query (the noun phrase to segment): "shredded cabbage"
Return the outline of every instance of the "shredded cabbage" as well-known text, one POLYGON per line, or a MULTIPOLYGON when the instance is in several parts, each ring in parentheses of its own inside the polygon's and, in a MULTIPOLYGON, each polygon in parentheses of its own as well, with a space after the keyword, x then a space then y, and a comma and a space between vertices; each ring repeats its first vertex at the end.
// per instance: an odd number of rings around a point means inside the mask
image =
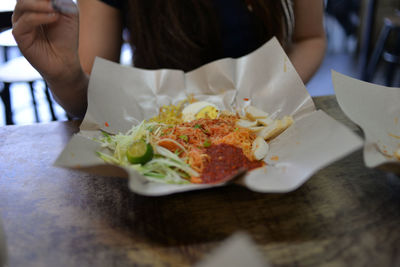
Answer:
POLYGON ((102 151, 98 151, 96 152, 99 157, 107 163, 129 168, 133 169, 153 181, 155 180, 159 182, 179 184, 190 183, 187 179, 193 176, 199 176, 199 173, 192 169, 185 161, 169 150, 156 144, 152 137, 157 136, 161 133, 161 129, 167 125, 155 122, 142 121, 139 125, 132 127, 126 134, 120 133, 113 135, 103 132, 103 137, 95 139, 97 142, 101 143, 102 151), (155 153, 153 159, 143 165, 137 164, 131 164, 126 157, 126 152, 131 144, 139 140, 144 140, 152 145, 155 153))

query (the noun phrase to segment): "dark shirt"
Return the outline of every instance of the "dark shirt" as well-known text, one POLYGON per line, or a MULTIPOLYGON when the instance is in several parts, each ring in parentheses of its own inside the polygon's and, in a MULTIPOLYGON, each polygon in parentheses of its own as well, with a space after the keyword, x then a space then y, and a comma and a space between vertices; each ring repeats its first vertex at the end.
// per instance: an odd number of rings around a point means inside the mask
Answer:
MULTIPOLYGON (((231 57, 236 58, 247 54, 261 46, 265 41, 259 33, 260 26, 253 13, 248 10, 244 0, 213 0, 219 22, 222 46, 222 57, 231 57)), ((101 0, 109 5, 119 9, 123 9, 123 0, 101 0)))
POLYGON ((251 52, 260 46, 265 41, 257 30, 261 27, 257 21, 253 13, 250 12, 246 6, 244 0, 214 0, 214 4, 218 15, 220 25, 222 46, 224 55, 224 57, 239 57, 251 52))

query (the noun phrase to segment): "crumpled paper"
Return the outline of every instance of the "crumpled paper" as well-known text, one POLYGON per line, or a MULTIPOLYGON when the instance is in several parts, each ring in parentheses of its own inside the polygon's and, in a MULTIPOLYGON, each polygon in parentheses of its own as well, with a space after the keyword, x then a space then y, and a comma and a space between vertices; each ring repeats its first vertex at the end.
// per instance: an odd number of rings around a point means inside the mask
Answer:
POLYGON ((264 256, 259 249, 254 241, 247 233, 243 232, 239 232, 232 235, 214 250, 198 263, 194 267, 219 267, 223 266, 238 267, 270 267, 270 265, 267 261, 264 256))
POLYGON ((393 155, 396 150, 400 148, 400 88, 388 87, 366 82, 352 78, 334 71, 332 71, 332 78, 337 100, 341 108, 347 116, 363 130, 365 140, 363 150, 364 161, 366 166, 372 168, 380 168, 395 173, 400 174, 400 160, 396 159, 393 155))

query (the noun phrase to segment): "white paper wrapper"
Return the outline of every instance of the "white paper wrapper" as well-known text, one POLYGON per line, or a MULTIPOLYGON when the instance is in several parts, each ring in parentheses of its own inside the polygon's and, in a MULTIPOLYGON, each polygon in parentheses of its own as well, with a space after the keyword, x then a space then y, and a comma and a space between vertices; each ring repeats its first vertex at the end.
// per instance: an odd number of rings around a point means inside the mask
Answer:
POLYGON ((124 66, 97 58, 92 71, 88 92, 88 109, 79 133, 72 138, 55 163, 56 166, 80 169, 98 174, 129 177, 129 186, 132 191, 143 195, 156 196, 197 189, 207 188, 212 185, 175 185, 151 182, 136 172, 109 165, 105 165, 95 152, 100 146, 90 138, 99 134, 100 129, 112 133, 125 132, 131 128, 132 124, 157 115, 160 107, 166 104, 175 104, 192 94, 199 100, 211 101, 223 110, 243 105, 245 97, 251 99, 251 104, 269 113, 276 113, 278 118, 291 114, 296 122, 270 144, 270 151, 266 159, 268 166, 250 172, 237 182, 250 189, 261 192, 288 192, 297 188, 318 170, 362 146, 362 140, 345 127, 321 111, 316 111, 312 100, 300 78, 276 39, 272 39, 259 49, 246 56, 236 59, 227 58, 210 63, 186 74, 181 71, 164 69, 152 71, 124 66), (280 158, 272 162, 271 157, 280 158))
POLYGON ((400 161, 393 157, 394 152, 400 148, 400 88, 393 88, 365 82, 349 77, 332 70, 332 79, 338 103, 347 116, 363 130, 365 136, 364 151, 364 160, 367 167, 373 168, 377 167, 400 174, 400 161))
POLYGON ((270 265, 259 250, 256 243, 254 241, 249 235, 245 233, 240 232, 236 233, 230 237, 208 255, 200 262, 195 265, 195 267, 219 267, 223 266, 236 267, 270 267, 270 265))

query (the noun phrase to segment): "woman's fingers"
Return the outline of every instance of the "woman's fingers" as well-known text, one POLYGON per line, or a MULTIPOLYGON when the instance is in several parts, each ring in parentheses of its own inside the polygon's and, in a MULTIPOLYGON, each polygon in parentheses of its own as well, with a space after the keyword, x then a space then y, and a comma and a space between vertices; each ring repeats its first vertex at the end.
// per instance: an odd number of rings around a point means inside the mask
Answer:
POLYGON ((13 19, 12 17, 13 22, 19 19, 20 16, 27 12, 49 13, 55 12, 50 1, 46 0, 18 0, 13 13, 13 19))
POLYGON ((16 41, 19 43, 21 40, 21 38, 24 39, 23 35, 33 32, 38 26, 47 24, 55 22, 58 18, 59 14, 55 12, 51 13, 42 13, 26 12, 13 24, 13 28, 12 32, 16 41))

